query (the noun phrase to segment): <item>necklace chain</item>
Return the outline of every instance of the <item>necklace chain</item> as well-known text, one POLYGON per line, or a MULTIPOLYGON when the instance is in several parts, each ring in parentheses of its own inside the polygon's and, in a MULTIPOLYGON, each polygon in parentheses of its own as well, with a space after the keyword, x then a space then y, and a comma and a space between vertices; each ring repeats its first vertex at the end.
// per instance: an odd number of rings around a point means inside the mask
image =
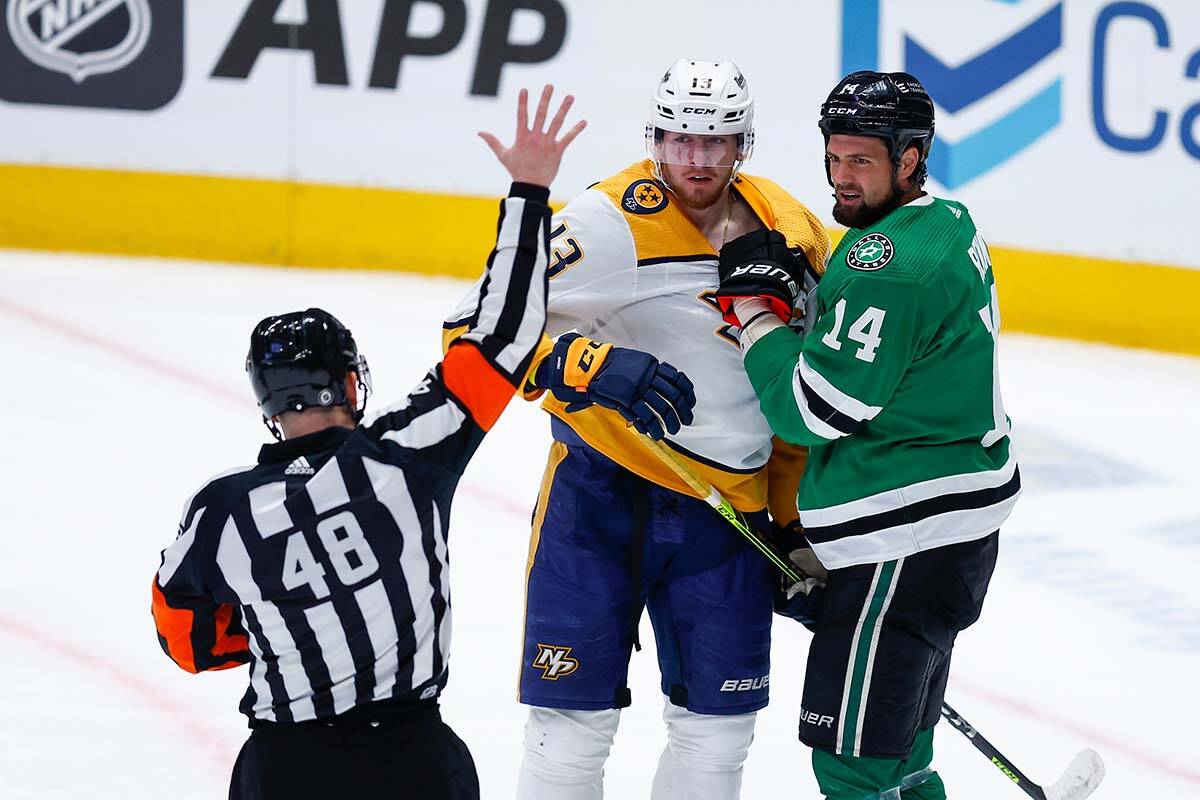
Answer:
POLYGON ((732 191, 729 192, 727 207, 727 211, 722 232, 721 246, 723 247, 727 242, 727 238, 728 228, 731 220, 734 203, 732 191))

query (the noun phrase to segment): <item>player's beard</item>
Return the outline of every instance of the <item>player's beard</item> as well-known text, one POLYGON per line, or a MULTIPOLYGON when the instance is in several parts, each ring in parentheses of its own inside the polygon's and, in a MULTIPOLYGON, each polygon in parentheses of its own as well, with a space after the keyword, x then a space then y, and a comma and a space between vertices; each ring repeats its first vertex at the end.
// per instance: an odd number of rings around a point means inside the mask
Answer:
POLYGON ((683 174, 684 168, 679 168, 681 175, 674 175, 672 168, 665 171, 669 186, 679 203, 687 208, 700 211, 710 208, 722 199, 728 186, 731 169, 725 168, 709 176, 709 180, 698 186, 691 184, 683 174))
POLYGON ((888 196, 881 202, 877 204, 868 204, 864 198, 856 207, 847 207, 838 202, 835 195, 835 203, 832 214, 836 222, 847 227, 860 229, 870 227, 881 220, 901 205, 904 193, 893 173, 891 189, 888 196))

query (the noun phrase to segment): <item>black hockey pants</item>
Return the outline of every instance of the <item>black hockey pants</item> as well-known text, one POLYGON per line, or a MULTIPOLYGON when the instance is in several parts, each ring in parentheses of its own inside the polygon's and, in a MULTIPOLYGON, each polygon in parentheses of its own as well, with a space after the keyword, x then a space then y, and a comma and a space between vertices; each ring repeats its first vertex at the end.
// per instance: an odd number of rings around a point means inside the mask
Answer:
POLYGON ((345 797, 360 800, 479 800, 479 786, 475 765, 466 744, 442 721, 436 705, 404 718, 349 726, 318 723, 272 724, 255 728, 240 752, 233 773, 229 795, 230 800, 338 800, 345 797))

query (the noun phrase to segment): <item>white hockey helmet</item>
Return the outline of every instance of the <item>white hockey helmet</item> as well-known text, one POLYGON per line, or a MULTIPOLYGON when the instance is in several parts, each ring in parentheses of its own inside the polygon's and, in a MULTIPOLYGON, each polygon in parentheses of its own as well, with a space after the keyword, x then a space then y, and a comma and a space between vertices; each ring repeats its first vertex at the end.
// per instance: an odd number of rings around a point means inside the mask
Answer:
POLYGON ((663 162, 662 144, 664 132, 690 133, 699 136, 737 136, 737 159, 732 165, 731 180, 751 156, 754 142, 753 103, 745 77, 733 62, 680 59, 666 73, 654 91, 651 115, 645 131, 647 149, 655 164, 656 177, 662 181, 661 166, 663 162))

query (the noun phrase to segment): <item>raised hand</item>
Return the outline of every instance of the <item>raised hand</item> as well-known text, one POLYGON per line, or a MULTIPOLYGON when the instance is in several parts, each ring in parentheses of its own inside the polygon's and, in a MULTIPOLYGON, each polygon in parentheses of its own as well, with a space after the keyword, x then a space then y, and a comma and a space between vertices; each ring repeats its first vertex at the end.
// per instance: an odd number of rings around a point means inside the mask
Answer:
POLYGON ((573 95, 567 95, 560 105, 548 128, 543 131, 554 87, 548 83, 543 89, 532 127, 528 124, 528 92, 524 88, 519 92, 515 141, 511 147, 505 147, 495 135, 481 130, 478 134, 487 144, 515 181, 548 187, 558 172, 563 152, 587 125, 586 119, 579 121, 559 139, 558 135, 574 100, 573 95))

